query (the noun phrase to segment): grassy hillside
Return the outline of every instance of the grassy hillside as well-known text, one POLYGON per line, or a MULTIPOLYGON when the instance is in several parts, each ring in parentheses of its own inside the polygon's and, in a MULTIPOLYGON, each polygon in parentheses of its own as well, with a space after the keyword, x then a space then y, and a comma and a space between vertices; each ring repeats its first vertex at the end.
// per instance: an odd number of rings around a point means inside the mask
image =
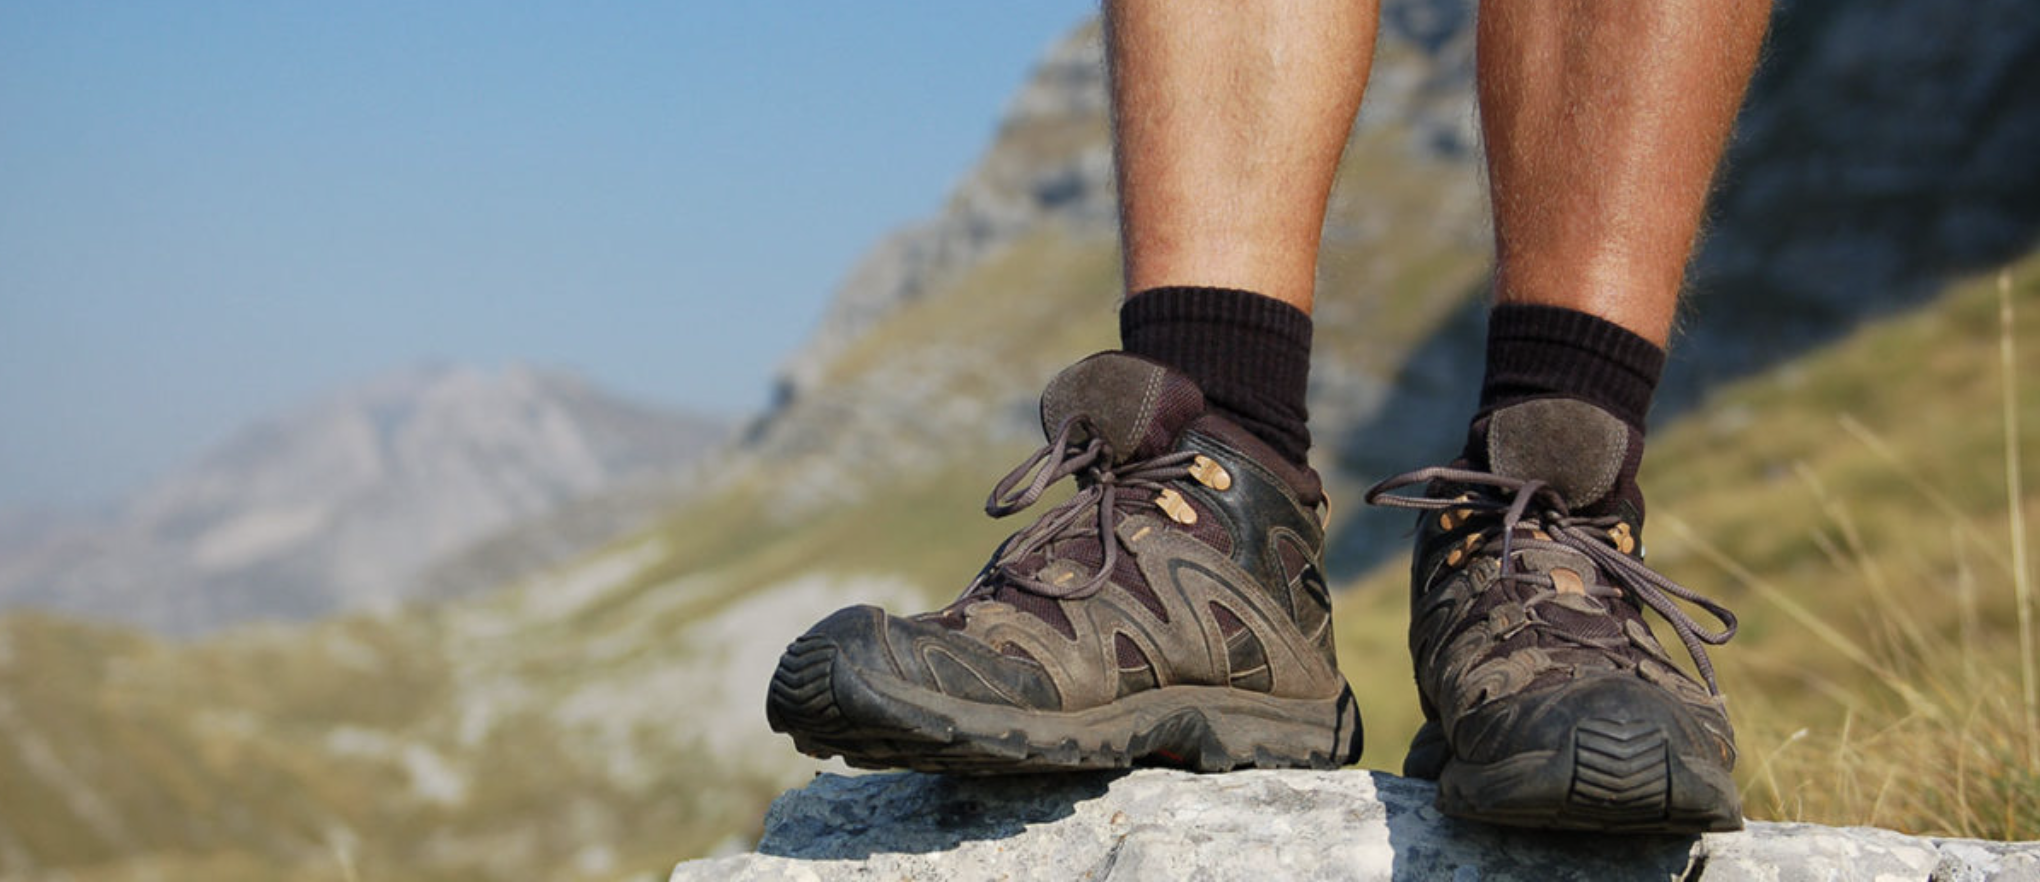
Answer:
POLYGON ((1928 309, 1866 330, 1840 346, 1728 391, 1654 445, 1649 487, 1661 512, 1652 535, 1653 560, 1693 586, 1748 612, 1741 644, 1720 652, 1747 758, 1742 770, 1753 814, 1993 838, 2040 839, 2040 715, 2032 690, 2033 647, 2020 645, 2017 562, 2031 580, 2033 532, 2014 515, 2032 512, 2040 487, 2024 475, 2015 489, 2008 475, 2040 464, 2040 262, 2029 259, 2002 275, 1961 285, 1928 309), (2007 448, 2007 424, 2018 432, 2017 448, 2007 448))

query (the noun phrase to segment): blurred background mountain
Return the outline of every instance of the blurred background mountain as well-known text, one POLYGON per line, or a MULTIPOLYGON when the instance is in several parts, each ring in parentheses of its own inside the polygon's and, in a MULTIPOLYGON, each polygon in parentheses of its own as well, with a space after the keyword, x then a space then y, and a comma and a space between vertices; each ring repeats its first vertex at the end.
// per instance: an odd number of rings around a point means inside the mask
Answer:
POLYGON ((653 410, 622 401, 569 376, 515 366, 499 372, 443 367, 406 370, 372 379, 299 410, 248 428, 124 503, 111 518, 54 529, 22 517, 0 525, 0 607, 30 606, 187 635, 256 619, 301 620, 360 609, 388 609, 424 593, 442 596, 491 586, 428 568, 509 527, 543 517, 553 526, 546 536, 522 533, 531 553, 570 554, 625 528, 679 496, 688 468, 722 441, 727 429, 715 420, 653 410))
MULTIPOLYGON (((714 424, 639 410, 543 372, 449 370, 392 377, 259 428, 127 506, 111 526, 53 526, 35 517, 0 520, 8 597, 101 618, 23 611, 0 619, 0 878, 655 878, 670 861, 746 844, 770 795, 819 768, 766 731, 760 709, 773 658, 789 638, 845 602, 924 606, 958 589, 1010 526, 974 516, 986 488, 1039 440, 1033 396, 1059 366, 1114 343, 1117 261, 1099 29, 1088 22, 1052 46, 1005 108, 992 143, 934 216, 886 236, 850 269, 809 341, 787 355, 770 403, 709 453, 714 424), (187 633, 246 619, 316 616, 316 623, 243 625, 197 640, 165 641, 104 619, 187 633), (201 572, 228 573, 222 590, 194 587, 201 572)), ((2040 10, 2019 0, 1967 4, 1783 2, 1713 212, 1646 465, 1653 563, 1743 612, 1745 637, 1717 655, 1738 716, 1751 813, 1974 835, 2040 838, 2040 774, 2017 684, 2012 513, 2035 495, 2006 481, 2008 463, 2040 461, 2040 386, 2032 378, 2040 291, 2040 10), (1866 779, 1797 757, 1812 743, 1866 779), (1944 782, 1918 770, 1923 754, 1964 770, 1944 782)), ((1438 461, 1453 451, 1478 380, 1488 242, 1471 97, 1472 8, 1457 0, 1387 2, 1377 66, 1326 226, 1312 392, 1316 461, 1334 488, 1341 659, 1368 712, 1367 766, 1394 769, 1417 718, 1402 647, 1401 518, 1360 511, 1357 489, 1384 474, 1438 461)))

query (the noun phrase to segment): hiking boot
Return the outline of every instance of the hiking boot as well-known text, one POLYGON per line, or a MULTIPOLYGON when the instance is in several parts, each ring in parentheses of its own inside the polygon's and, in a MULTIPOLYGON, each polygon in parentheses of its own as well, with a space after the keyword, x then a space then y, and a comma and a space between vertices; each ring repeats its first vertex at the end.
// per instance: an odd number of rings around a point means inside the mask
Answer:
POLYGON ((782 657, 768 692, 767 720, 805 753, 869 768, 903 767, 927 771, 1002 772, 1163 765, 1213 772, 1248 766, 1334 768, 1358 758, 1361 725, 1350 691, 1335 665, 1328 592, 1320 573, 1324 504, 1319 479, 1205 406, 1200 390, 1183 374, 1125 353, 1107 352, 1082 360, 1051 381, 1040 406, 1048 444, 996 485, 986 509, 996 517, 1020 512, 1065 476, 1077 480, 1074 495, 1007 539, 955 603, 935 612, 901 618, 867 605, 840 610, 797 638, 782 657))
POLYGON ((1723 644, 1736 630, 1732 613, 1645 568, 1641 540, 1642 502, 1633 479, 1642 439, 1606 411, 1575 399, 1540 399, 1502 408, 1474 430, 1484 440, 1488 467, 1429 468, 1387 480, 1367 492, 1369 503, 1421 509, 1414 564, 1410 644, 1426 722, 1406 757, 1404 775, 1438 780, 1437 807, 1447 815, 1514 826, 1605 831, 1682 833, 1741 829, 1740 803, 1730 773, 1736 757, 1733 735, 1703 644, 1723 644), (1664 616, 1685 643, 1705 684, 1673 664, 1642 616, 1645 606, 1664 616), (1673 596, 1695 604, 1723 623, 1721 632, 1708 632, 1672 602, 1673 596), (1425 487, 1422 497, 1386 495, 1413 484, 1425 487))

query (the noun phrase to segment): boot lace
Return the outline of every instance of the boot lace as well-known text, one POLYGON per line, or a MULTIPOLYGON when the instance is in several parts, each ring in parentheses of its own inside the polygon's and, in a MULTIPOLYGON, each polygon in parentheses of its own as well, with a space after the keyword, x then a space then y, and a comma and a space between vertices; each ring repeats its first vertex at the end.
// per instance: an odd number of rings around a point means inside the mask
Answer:
MULTIPOLYGON (((1541 480, 1513 478, 1465 469, 1433 466, 1390 478, 1372 487, 1364 497, 1369 504, 1424 511, 1461 510, 1500 516, 1500 583, 1526 583, 1549 589, 1555 584, 1548 574, 1518 572, 1514 556, 1515 550, 1566 549, 1589 557, 1616 588, 1662 616, 1679 636, 1713 695, 1721 694, 1705 645, 1724 645, 1737 631, 1737 619, 1728 608, 1655 572, 1616 548, 1610 531, 1622 522, 1619 516, 1584 517, 1572 515, 1562 495, 1541 480), (1709 631, 1672 600, 1676 597, 1697 606, 1723 626, 1709 631), (1436 495, 1442 484, 1476 488, 1474 492, 1450 498, 1436 495), (1394 490, 1417 484, 1427 485, 1424 496, 1391 495, 1394 490), (1537 538, 1537 530, 1551 539, 1537 538)), ((1559 631, 1559 635, 1577 642, 1591 642, 1559 631)))
POLYGON ((1102 590, 1123 553, 1115 528, 1126 508, 1152 499, 1170 481, 1188 477, 1195 452, 1181 452, 1116 464, 1109 446, 1082 415, 1064 419, 1050 441, 1015 468, 995 486, 986 503, 986 512, 997 519, 1013 515, 1035 504, 1047 489, 1068 476, 1076 476, 1078 492, 1005 541, 983 572, 964 593, 968 596, 985 589, 996 581, 1054 599, 1082 599, 1102 590), (1059 586, 1039 578, 1023 566, 1026 560, 1059 540, 1096 536, 1103 548, 1103 560, 1094 574, 1080 584, 1059 586))

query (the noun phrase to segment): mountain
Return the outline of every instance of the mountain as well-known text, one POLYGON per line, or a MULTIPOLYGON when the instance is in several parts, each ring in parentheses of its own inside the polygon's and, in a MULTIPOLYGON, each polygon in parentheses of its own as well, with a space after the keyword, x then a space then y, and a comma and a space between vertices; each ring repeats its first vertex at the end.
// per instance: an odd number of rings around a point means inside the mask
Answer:
POLYGON ((396 372, 335 392, 295 412, 249 427, 130 500, 105 522, 17 533, 0 565, 0 605, 61 611, 184 635, 257 619, 304 620, 344 610, 393 607, 419 593, 427 566, 505 529, 617 488, 656 485, 667 489, 726 434, 715 421, 657 411, 619 400, 569 376, 516 366, 493 372, 436 366, 396 372))
MULTIPOLYGON (((184 644, 33 614, 0 622, 0 875, 100 878, 610 878, 659 874, 673 859, 744 847, 773 794, 822 770, 766 730, 761 709, 773 659, 788 640, 830 610, 853 601, 924 608, 959 589, 1013 525, 976 515, 987 488, 1040 441, 1034 396, 1059 366, 1111 344, 1118 287, 1096 25, 1087 25, 1055 47, 1005 115, 985 160, 932 219, 893 238, 849 276, 809 347, 790 357, 779 400, 701 471, 687 500, 586 555, 480 595, 298 626, 247 628, 184 644)), ((2007 453, 2004 424, 2040 426, 2040 386, 2024 382, 2008 406, 1994 396, 2040 352, 2040 200, 2036 200, 2040 89, 2028 88, 2040 21, 2021 0, 1972 3, 1783 3, 1770 57, 1736 144, 1644 478, 1652 496, 1652 561, 1743 613, 1743 636, 1716 656, 1744 742, 1747 804, 1763 818, 1878 824, 1938 835, 2030 839, 2040 834, 2040 773, 2023 764, 2007 513, 2006 461, 2040 461, 2040 430, 2007 453), (1964 278, 2010 265, 2003 325, 1996 285, 1964 278), (1964 646, 1952 665, 1925 649, 1964 646), (2025 359, 2001 369, 2004 339, 2025 359)), ((1318 462, 1334 483, 1339 654, 1368 716, 1368 767, 1394 767, 1417 715, 1407 670, 1398 519, 1361 513, 1355 486, 1447 454, 1473 397, 1488 246, 1471 120, 1471 3, 1388 2, 1373 89, 1353 133, 1327 227, 1312 398, 1318 462)), ((2013 486, 2012 506, 2040 499, 2013 486)))

